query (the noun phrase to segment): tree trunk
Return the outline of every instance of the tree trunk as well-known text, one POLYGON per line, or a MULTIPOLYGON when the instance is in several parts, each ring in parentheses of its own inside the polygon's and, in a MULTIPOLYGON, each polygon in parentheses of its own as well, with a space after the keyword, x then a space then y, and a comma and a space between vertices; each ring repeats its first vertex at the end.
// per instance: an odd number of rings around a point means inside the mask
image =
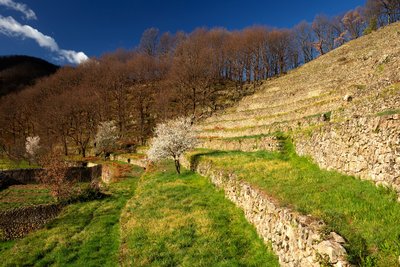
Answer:
POLYGON ((86 156, 86 148, 83 146, 81 146, 82 157, 85 158, 86 156))
POLYGON ((66 157, 67 155, 68 157, 68 149, 67 142, 65 138, 63 138, 64 153, 66 157))
POLYGON ((193 117, 196 117, 196 102, 197 100, 196 89, 194 86, 192 89, 192 99, 193 97, 192 101, 193 100, 192 104, 193 112, 193 117))
POLYGON ((180 163, 179 159, 175 159, 175 167, 178 174, 180 174, 180 163))

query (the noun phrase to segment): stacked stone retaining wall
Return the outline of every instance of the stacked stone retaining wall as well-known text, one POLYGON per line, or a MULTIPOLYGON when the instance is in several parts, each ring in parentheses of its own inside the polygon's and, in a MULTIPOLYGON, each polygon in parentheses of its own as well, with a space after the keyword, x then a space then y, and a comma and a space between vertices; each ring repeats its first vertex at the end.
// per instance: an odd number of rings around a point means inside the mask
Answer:
POLYGON ((55 218, 60 212, 63 206, 59 204, 49 204, 45 205, 32 206, 17 208, 0 212, 0 240, 9 240, 23 237, 32 231, 38 229, 42 227, 48 222, 55 218))
POLYGON ((281 266, 350 266, 346 259, 346 252, 342 245, 345 243, 345 240, 337 234, 333 232, 326 234, 324 230, 325 226, 324 222, 309 216, 304 215, 285 207, 280 206, 278 202, 268 196, 262 191, 243 181, 238 180, 235 174, 214 168, 211 161, 204 160, 198 162, 196 166, 191 166, 187 160, 183 160, 183 165, 190 167, 202 175, 209 177, 214 184, 225 191, 225 196, 233 202, 244 211, 246 219, 255 226, 258 233, 267 243, 271 242, 274 252, 278 255, 281 266))
POLYGON ((344 173, 357 176, 363 179, 371 180, 378 184, 393 187, 400 195, 400 114, 383 116, 353 118, 339 123, 329 123, 318 129, 316 129, 310 133, 301 133, 294 136, 296 151, 299 155, 309 155, 320 167, 332 170, 337 170, 344 173))

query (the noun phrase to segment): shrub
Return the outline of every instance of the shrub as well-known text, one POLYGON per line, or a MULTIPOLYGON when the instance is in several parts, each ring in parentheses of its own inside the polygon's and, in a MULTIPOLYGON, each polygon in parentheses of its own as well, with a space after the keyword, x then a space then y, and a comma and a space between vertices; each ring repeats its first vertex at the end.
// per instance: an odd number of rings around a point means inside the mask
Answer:
POLYGON ((39 177, 39 181, 49 188, 51 194, 56 200, 60 202, 68 200, 72 196, 77 194, 80 190, 75 186, 77 179, 72 178, 67 176, 68 167, 66 163, 62 158, 60 154, 52 152, 44 156, 41 160, 41 164, 44 168, 39 177))

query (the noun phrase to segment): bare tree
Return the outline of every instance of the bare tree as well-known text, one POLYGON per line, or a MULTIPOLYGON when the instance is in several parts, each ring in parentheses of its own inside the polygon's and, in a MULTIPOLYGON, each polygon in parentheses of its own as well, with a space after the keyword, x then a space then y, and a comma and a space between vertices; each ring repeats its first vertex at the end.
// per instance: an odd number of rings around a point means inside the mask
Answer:
POLYGON ((155 28, 149 28, 144 31, 141 38, 139 46, 139 51, 151 56, 155 56, 157 54, 157 50, 159 41, 159 29, 155 28))
POLYGON ((63 96, 70 101, 71 105, 69 109, 68 108, 69 129, 68 133, 69 137, 75 144, 78 148, 79 153, 84 157, 86 157, 86 153, 91 141, 94 137, 96 131, 96 127, 98 123, 98 112, 99 108, 96 104, 97 100, 96 96, 87 88, 81 88, 69 93, 69 95, 63 96))
POLYGON ((176 47, 176 43, 177 41, 176 36, 175 36, 168 32, 164 32, 160 37, 157 49, 157 53, 161 56, 172 56, 173 53, 176 47))
POLYGON ((314 44, 314 46, 321 55, 322 55, 334 49, 335 47, 335 40, 341 35, 343 31, 342 26, 341 19, 339 16, 333 17, 329 17, 325 15, 317 15, 312 23, 312 27, 316 36, 316 41, 314 44))
POLYGON ((342 21, 344 28, 349 34, 351 39, 355 39, 361 36, 365 27, 365 17, 364 17, 362 8, 359 7, 354 10, 351 10, 344 15, 341 21, 342 21))
POLYGON ((189 38, 182 42, 177 48, 172 68, 171 69, 170 78, 173 82, 174 86, 180 92, 181 98, 178 100, 181 101, 182 109, 186 115, 190 115, 196 118, 202 117, 204 114, 202 107, 206 106, 208 100, 214 93, 212 85, 218 72, 211 49, 207 42, 206 36, 207 32, 203 29, 198 29, 192 33, 189 38))
POLYGON ((305 21, 302 21, 302 22, 296 25, 294 29, 296 41, 302 53, 304 63, 306 63, 312 60, 313 60, 314 56, 314 45, 313 47, 314 39, 314 35, 313 30, 311 25, 305 21))
POLYGON ((395 22, 400 20, 400 0, 367 0, 365 7, 365 11, 366 17, 369 22, 369 24, 373 23, 377 23, 377 27, 381 27, 381 26, 395 22))

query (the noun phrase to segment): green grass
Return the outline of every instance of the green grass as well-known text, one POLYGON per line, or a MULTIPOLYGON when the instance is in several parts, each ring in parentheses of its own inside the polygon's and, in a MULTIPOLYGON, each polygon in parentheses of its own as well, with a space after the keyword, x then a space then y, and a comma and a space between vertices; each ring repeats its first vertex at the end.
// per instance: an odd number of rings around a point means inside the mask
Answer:
POLYGON ((175 173, 173 163, 163 163, 153 172, 146 173, 140 180, 135 197, 129 201, 122 217, 123 241, 121 248, 121 261, 123 266, 278 266, 277 259, 258 237, 254 228, 245 220, 244 215, 234 204, 225 199, 223 192, 215 190, 214 186, 205 178, 191 172, 184 170, 180 176, 175 173))
POLYGON ((332 111, 328 111, 328 112, 313 114, 314 115, 305 116, 304 119, 308 119, 319 118, 323 115, 325 115, 325 116, 328 122, 331 119, 332 111))
MULTIPOLYGON (((0 211, 15 208, 19 208, 34 205, 47 204, 51 204, 56 202, 55 198, 51 194, 49 188, 42 184, 27 184, 25 185, 13 185, 5 189, 0 191, 0 211)), ((81 182, 74 185, 74 186, 77 191, 75 195, 71 196, 70 202, 76 201, 80 198, 85 198, 85 194, 90 188, 90 182, 81 182)))
POLYGON ((265 137, 268 137, 276 135, 274 134, 261 134, 259 135, 252 135, 246 136, 232 137, 224 138, 220 138, 220 140, 231 141, 237 141, 245 139, 261 139, 265 137))
POLYGON ((235 137, 219 138, 215 138, 215 140, 232 141, 239 141, 245 139, 253 139, 257 140, 261 139, 265 137, 276 137, 280 138, 282 135, 282 133, 280 132, 274 132, 276 133, 263 134, 253 135, 241 136, 235 137))
POLYGON ((255 185, 280 201, 284 205, 289 206, 305 214, 311 214, 324 220, 328 226, 327 232, 333 230, 347 239, 348 243, 346 247, 349 254, 349 260, 356 265, 365 266, 397 266, 400 253, 400 205, 396 200, 397 196, 395 192, 382 188, 377 188, 372 182, 364 181, 332 171, 321 170, 307 158, 297 156, 294 152, 292 145, 287 142, 286 147, 286 153, 282 154, 269 152, 256 152, 252 153, 236 152, 199 152, 192 157, 192 162, 204 160, 211 160, 216 168, 220 168, 237 173, 241 179, 245 180, 255 185))
POLYGON ((114 266, 118 265, 118 259, 120 239, 119 223, 121 211, 127 202, 133 195, 138 181, 138 176, 131 176, 132 173, 139 174, 139 168, 132 166, 134 170, 130 173, 126 174, 118 183, 111 184, 105 192, 109 195, 103 198, 86 202, 80 202, 67 206, 58 217, 44 228, 30 234, 26 237, 19 240, 0 243, 0 250, 1 266, 47 266, 51 265, 60 266, 114 266))
POLYGON ((23 169, 37 168, 40 167, 35 164, 31 164, 27 161, 23 160, 19 161, 14 161, 10 159, 6 158, 2 157, 4 158, 0 158, 0 170, 4 170, 23 169))
POLYGON ((389 115, 400 114, 400 109, 390 109, 392 110, 388 110, 380 112, 375 115, 379 116, 384 116, 389 115))
POLYGON ((34 184, 28 185, 15 185, 8 188, 0 191, 0 211, 12 208, 16 208, 21 207, 32 205, 47 204, 54 202, 54 198, 50 194, 49 190, 44 187, 45 186, 34 184))

